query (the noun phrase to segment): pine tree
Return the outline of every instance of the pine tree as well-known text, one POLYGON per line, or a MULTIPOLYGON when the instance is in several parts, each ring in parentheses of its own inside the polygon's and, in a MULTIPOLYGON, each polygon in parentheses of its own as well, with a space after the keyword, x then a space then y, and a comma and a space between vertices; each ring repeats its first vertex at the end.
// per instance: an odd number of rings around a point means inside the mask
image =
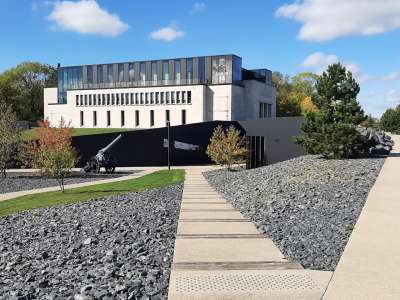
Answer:
POLYGON ((367 152, 370 146, 358 132, 355 127, 367 119, 357 100, 357 96, 360 90, 360 87, 353 77, 351 72, 347 71, 345 67, 338 63, 329 66, 327 70, 318 79, 316 84, 317 94, 314 100, 318 110, 314 112, 310 112, 306 114, 302 129, 305 135, 295 139, 297 143, 303 145, 307 152, 311 154, 321 154, 325 157, 330 158, 348 158, 358 156, 367 152))

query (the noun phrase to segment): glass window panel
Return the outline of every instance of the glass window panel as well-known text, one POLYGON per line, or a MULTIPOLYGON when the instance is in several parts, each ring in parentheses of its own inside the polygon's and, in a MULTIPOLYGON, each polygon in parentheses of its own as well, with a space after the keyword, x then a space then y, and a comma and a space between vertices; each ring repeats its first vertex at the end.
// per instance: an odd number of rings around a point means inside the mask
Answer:
POLYGON ((118 80, 119 82, 123 82, 124 80, 124 65, 122 64, 118 64, 118 80))
POLYGON ((145 63, 141 63, 140 66, 140 80, 143 82, 147 81, 146 80, 146 70, 145 63))
POLYGON ((193 59, 191 58, 189 59, 187 59, 187 74, 186 79, 187 77, 187 83, 192 83, 193 77, 193 59))
POLYGON ((169 68, 168 61, 164 61, 163 64, 162 70, 163 78, 161 78, 165 81, 168 81, 169 79, 169 68))
POLYGON ((152 62, 151 67, 152 79, 153 81, 157 81, 158 80, 157 75, 157 64, 156 62, 152 62))
POLYGON ((111 64, 109 64, 107 68, 107 73, 108 83, 113 83, 113 65, 111 64))
POLYGON ((103 66, 101 65, 99 66, 97 66, 97 81, 98 83, 102 83, 103 81, 103 66))
POLYGON ((135 75, 134 69, 134 65, 133 63, 129 63, 128 69, 129 79, 130 81, 134 81, 134 73, 135 75))
POLYGON ((174 72, 174 76, 176 83, 180 84, 181 74, 181 61, 179 60, 175 60, 174 72))

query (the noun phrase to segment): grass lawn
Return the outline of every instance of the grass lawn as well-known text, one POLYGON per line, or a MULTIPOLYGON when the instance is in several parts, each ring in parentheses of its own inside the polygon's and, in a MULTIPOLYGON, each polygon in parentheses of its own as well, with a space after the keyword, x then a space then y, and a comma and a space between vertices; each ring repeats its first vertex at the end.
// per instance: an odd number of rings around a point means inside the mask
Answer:
POLYGON ((3 201, 0 201, 0 216, 2 216, 18 212, 32 209, 59 205, 78 202, 113 195, 146 190, 148 189, 159 188, 178 183, 183 182, 185 174, 184 170, 162 170, 134 179, 95 185, 70 189, 66 189, 64 193, 58 191, 41 193, 23 196, 3 201))
MULTIPOLYGON (((73 131, 73 136, 78 136, 91 135, 107 133, 115 133, 120 132, 133 131, 134 129, 113 128, 74 128, 73 131)), ((37 128, 31 128, 33 129, 26 130, 22 132, 22 136, 24 140, 32 140, 37 138, 37 128)))

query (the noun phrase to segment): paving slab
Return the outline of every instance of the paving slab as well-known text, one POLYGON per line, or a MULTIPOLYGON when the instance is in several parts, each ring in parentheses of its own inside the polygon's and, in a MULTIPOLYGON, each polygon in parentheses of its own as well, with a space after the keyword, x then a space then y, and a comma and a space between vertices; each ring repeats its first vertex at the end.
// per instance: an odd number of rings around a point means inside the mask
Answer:
POLYGON ((259 234, 258 230, 255 227, 252 223, 248 222, 195 222, 180 222, 178 226, 177 233, 179 235, 183 235, 196 234, 200 235, 211 234, 233 234, 237 235, 244 234, 259 234))
POLYGON ((346 246, 323 299, 400 299, 400 239, 399 235, 400 221, 400 136, 391 136, 396 143, 391 154, 386 160, 374 185, 369 194, 366 202, 358 220, 346 246))
POLYGON ((238 219, 244 219, 243 215, 240 212, 236 211, 185 211, 181 211, 180 215, 180 219, 187 220, 187 219, 191 220, 195 219, 202 220, 209 220, 228 219, 233 220, 233 219, 237 220, 238 219))
POLYGON ((234 210, 233 206, 230 204, 221 202, 221 203, 204 202, 202 203, 182 203, 181 206, 181 210, 187 211, 188 210, 234 210))

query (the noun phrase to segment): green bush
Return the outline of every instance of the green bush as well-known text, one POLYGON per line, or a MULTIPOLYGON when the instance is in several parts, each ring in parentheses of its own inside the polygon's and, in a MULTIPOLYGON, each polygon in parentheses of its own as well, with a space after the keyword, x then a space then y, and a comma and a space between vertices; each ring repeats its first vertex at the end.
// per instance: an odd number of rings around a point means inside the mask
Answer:
POLYGON ((400 134, 400 106, 396 107, 398 108, 393 109, 389 109, 385 111, 381 118, 380 123, 382 130, 396 134, 400 134))

